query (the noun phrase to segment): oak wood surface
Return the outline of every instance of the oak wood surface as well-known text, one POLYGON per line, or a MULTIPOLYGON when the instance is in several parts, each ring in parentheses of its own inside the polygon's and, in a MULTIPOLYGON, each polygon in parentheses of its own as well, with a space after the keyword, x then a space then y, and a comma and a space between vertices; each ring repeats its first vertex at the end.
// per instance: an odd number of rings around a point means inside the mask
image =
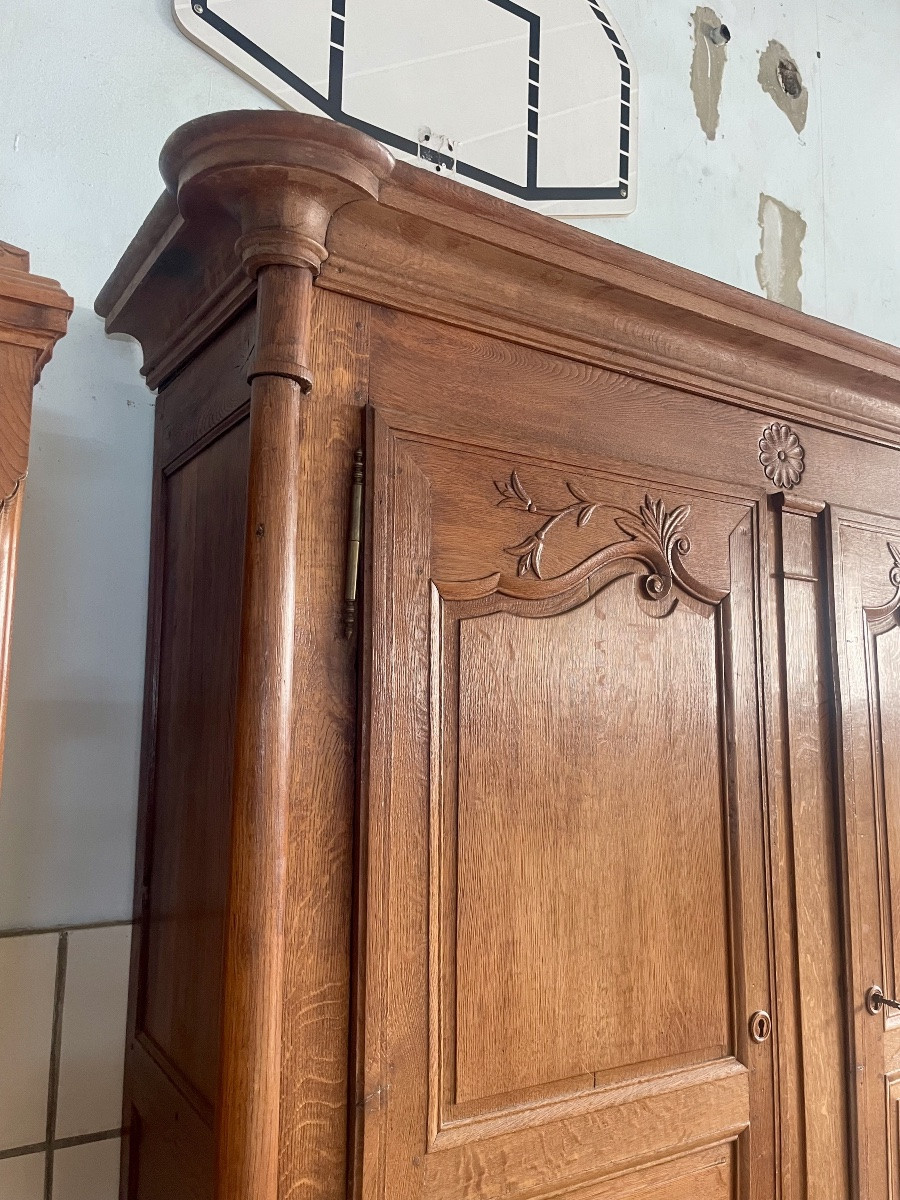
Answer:
MULTIPOLYGON (((360 1194, 397 1197, 540 1194, 630 1162, 635 1166, 663 1159, 678 1146, 742 1138, 738 1167, 747 1196, 766 1196, 774 1186, 776 1138, 771 1045, 750 1046, 746 1028, 751 1012, 770 1007, 764 774, 760 760, 752 521, 746 505, 698 499, 716 518, 693 543, 719 538, 710 556, 730 561, 731 597, 683 577, 686 593, 671 579, 655 604, 655 557, 621 534, 634 528, 648 480, 571 475, 569 500, 579 492, 597 512, 581 526, 572 513, 557 550, 585 563, 587 596, 554 601, 554 578, 568 580, 547 544, 541 581, 499 626, 492 612, 518 575, 486 574, 505 560, 523 518, 535 527, 558 506, 543 498, 566 492, 559 473, 533 461, 496 521, 498 492, 510 460, 448 445, 399 440, 377 423, 369 458, 375 500, 372 671, 366 798, 369 849, 391 872, 372 867, 367 912, 365 1109, 360 1194), (462 594, 443 581, 461 543, 479 557, 483 585, 445 611, 434 593, 462 594), (620 556, 649 555, 649 576, 624 572, 592 551, 613 542, 620 556), (477 537, 462 500, 477 500, 482 523, 477 537), (651 581, 642 617, 642 577, 651 581)), ((694 500, 676 492, 667 511, 694 500)))
POLYGON ((224 939, 222 900, 229 874, 232 762, 222 750, 234 737, 249 431, 245 420, 165 479, 166 551, 158 689, 163 699, 156 724, 156 771, 151 829, 152 855, 147 875, 148 905, 140 1026, 211 1114, 218 1090, 224 939), (188 847, 203 847, 202 856, 189 853, 188 847))
POLYGON ((895 985, 896 804, 900 581, 900 352, 402 166, 358 132, 292 113, 235 113, 195 121, 171 138, 162 159, 167 191, 97 301, 110 330, 140 337, 150 385, 164 383, 157 426, 156 477, 209 478, 202 542, 226 519, 229 548, 205 555, 185 519, 168 529, 162 482, 155 502, 143 812, 165 772, 175 773, 163 839, 145 838, 139 878, 176 879, 165 863, 181 849, 184 946, 198 951, 157 957, 143 985, 159 998, 163 1035, 154 1041, 135 1020, 128 1072, 134 1130, 123 1196, 274 1200, 619 1200, 877 1200, 900 1193, 900 1021, 864 1011, 867 987, 895 985), (365 443, 365 502, 361 619, 349 640, 342 625, 352 462, 365 443), (201 826, 234 803, 224 981, 216 990, 213 947, 226 905, 225 879, 200 868, 201 826), (175 677, 191 680, 198 707, 178 746, 158 741, 179 695, 175 677), (188 636, 185 615, 204 598, 242 634, 188 636), (165 1114, 165 1096, 197 1133, 197 1156, 165 1114), (222 1039, 184 1032, 223 1010, 222 1039), (244 549, 236 538, 240 491, 248 504, 244 549), (183 615, 174 621, 161 599, 178 594, 183 615))
POLYGON ((185 1194, 192 1199, 213 1194, 214 1126, 219 1079, 225 901, 230 862, 231 756, 222 749, 233 741, 248 463, 246 320, 224 333, 217 349, 193 363, 157 398, 150 583, 140 814, 135 886, 136 935, 133 940, 123 1121, 124 1126, 122 1187, 124 1195, 185 1194), (195 417, 197 398, 205 401, 202 420, 195 417))
POLYGON ((771 645, 772 666, 780 673, 774 706, 777 717, 776 805, 784 815, 776 841, 776 855, 784 855, 783 901, 777 917, 792 934, 796 952, 783 966, 779 1000, 785 1065, 784 1116, 791 1130, 787 1169, 797 1180, 791 1184, 801 1194, 838 1198, 850 1195, 852 1159, 849 1147, 851 1099, 847 1092, 849 1028, 843 953, 846 914, 844 901, 834 751, 836 724, 832 703, 832 666, 826 583, 827 559, 827 521, 822 504, 787 495, 775 498, 771 516, 777 570, 772 577, 780 623, 771 645))
POLYGON ((888 1007, 873 1015, 866 1007, 866 992, 875 985, 891 998, 897 998, 898 860, 897 856, 898 746, 897 734, 900 704, 897 614, 900 610, 900 522, 862 512, 837 509, 831 514, 835 580, 834 591, 840 692, 843 702, 841 775, 845 798, 847 868, 850 882, 852 952, 848 973, 849 1010, 851 1014, 859 1195, 865 1197, 900 1195, 900 1163, 897 1138, 897 1082, 900 1065, 900 1018, 888 1007))

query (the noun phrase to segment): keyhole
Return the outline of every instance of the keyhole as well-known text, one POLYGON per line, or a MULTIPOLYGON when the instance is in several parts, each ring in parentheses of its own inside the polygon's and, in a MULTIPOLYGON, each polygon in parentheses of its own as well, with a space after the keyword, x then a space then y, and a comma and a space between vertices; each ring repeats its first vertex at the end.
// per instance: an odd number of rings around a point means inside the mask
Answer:
POLYGON ((771 1033, 772 1023, 769 1014, 761 1010, 753 1014, 749 1022, 750 1034, 753 1041, 759 1044, 763 1043, 767 1040, 771 1033))

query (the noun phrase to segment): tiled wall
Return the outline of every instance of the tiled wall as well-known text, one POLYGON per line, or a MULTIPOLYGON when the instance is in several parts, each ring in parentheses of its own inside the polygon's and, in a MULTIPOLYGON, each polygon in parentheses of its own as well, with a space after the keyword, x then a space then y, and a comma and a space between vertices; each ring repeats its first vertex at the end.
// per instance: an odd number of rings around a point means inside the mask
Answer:
POLYGON ((0 933, 0 1200, 115 1200, 118 1195, 122 1077, 131 925, 108 924, 60 930, 0 933))

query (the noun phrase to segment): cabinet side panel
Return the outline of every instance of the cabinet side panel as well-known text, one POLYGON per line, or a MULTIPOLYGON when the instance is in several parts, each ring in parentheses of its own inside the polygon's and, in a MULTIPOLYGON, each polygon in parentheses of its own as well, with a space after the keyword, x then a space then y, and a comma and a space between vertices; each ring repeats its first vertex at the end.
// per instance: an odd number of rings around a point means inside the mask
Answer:
POLYGON ((213 1134, 219 1076, 224 920, 230 851, 231 783, 249 457, 248 389, 245 368, 248 344, 252 343, 253 314, 249 311, 205 350, 160 394, 157 411, 152 549, 141 810, 136 887, 137 934, 133 956, 125 1096, 128 1169, 123 1176, 123 1195, 142 1200, 193 1200, 213 1195, 213 1134))
POLYGON ((150 835, 149 888, 142 1032, 173 1069, 212 1106, 217 1088, 221 1005, 224 903, 228 876, 232 759, 248 458, 248 421, 241 422, 166 480, 166 536, 157 738, 157 765, 150 835))

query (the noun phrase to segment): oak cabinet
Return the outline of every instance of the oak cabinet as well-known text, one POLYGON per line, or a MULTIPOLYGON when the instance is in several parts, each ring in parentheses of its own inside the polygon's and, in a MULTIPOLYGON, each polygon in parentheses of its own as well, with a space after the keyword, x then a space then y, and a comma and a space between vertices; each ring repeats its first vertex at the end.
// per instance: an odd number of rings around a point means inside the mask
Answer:
POLYGON ((31 423, 32 393, 57 341, 65 334, 73 303, 56 281, 31 274, 28 252, 0 241, 0 770, 2 774, 11 633, 20 519, 28 464, 31 423))
POLYGON ((401 165, 365 136, 322 120, 284 113, 232 113, 197 120, 172 136, 161 159, 167 190, 97 302, 111 330, 139 336, 158 401, 146 709, 125 1120, 129 1135, 124 1194, 142 1200, 339 1200, 619 1200, 843 1200, 899 1196, 900 1017, 880 999, 896 996, 893 863, 900 852, 900 492, 900 353, 401 165))

